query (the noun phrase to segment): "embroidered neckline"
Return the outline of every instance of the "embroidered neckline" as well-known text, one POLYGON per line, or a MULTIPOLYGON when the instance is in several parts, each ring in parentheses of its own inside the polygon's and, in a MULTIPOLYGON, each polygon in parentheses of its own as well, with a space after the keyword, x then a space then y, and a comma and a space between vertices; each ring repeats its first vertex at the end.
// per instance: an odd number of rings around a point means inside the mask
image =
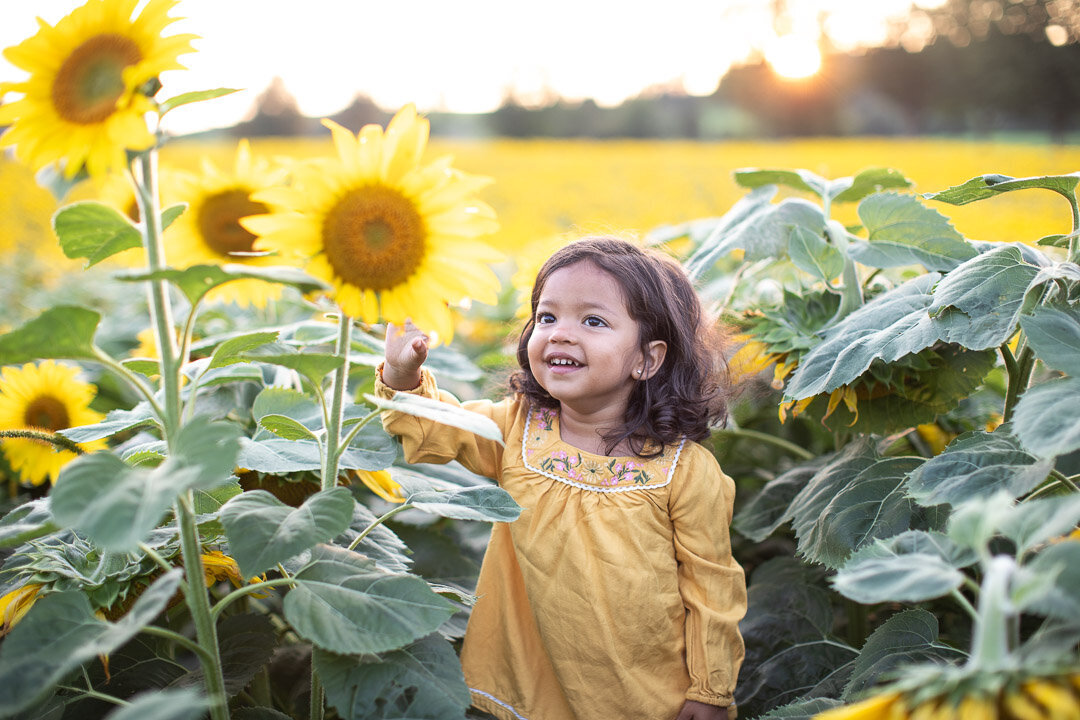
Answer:
POLYGON ((598 492, 623 492, 660 487, 669 484, 685 442, 685 437, 675 446, 665 446, 659 457, 647 459, 631 457, 605 457, 578 450, 562 441, 559 434, 558 411, 550 408, 531 408, 527 414, 522 439, 522 459, 528 469, 571 486, 598 492))

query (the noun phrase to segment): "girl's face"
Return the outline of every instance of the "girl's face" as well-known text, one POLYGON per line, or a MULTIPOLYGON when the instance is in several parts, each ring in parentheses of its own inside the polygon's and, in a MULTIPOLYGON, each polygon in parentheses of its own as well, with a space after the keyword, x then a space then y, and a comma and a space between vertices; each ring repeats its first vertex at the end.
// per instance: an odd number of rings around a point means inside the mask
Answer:
POLYGON ((648 344, 648 359, 642 350, 638 322, 629 315, 624 291, 616 279, 590 262, 584 261, 558 269, 549 275, 539 297, 532 333, 527 345, 530 369, 541 386, 564 407, 568 406, 580 414, 599 412, 623 414, 635 382, 655 372, 662 361, 666 345, 660 340, 648 344))

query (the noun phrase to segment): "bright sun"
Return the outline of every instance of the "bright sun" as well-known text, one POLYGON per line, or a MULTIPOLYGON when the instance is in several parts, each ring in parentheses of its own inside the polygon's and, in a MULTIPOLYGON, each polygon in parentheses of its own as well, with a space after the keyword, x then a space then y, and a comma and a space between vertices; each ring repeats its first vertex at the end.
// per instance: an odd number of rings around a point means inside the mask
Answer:
POLYGON ((766 48, 766 59, 776 73, 784 78, 793 80, 806 78, 815 74, 821 68, 822 58, 815 39, 806 35, 789 34, 778 38, 766 48))

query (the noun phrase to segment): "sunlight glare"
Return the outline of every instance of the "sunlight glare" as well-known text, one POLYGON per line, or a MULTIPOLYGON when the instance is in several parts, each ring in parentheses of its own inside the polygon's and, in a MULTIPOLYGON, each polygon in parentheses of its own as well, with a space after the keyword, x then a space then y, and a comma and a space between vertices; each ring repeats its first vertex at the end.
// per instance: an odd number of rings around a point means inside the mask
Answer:
POLYGON ((793 80, 807 78, 815 74, 821 67, 822 59, 816 41, 813 37, 806 35, 789 34, 778 38, 767 46, 765 50, 766 60, 776 73, 784 78, 793 80))

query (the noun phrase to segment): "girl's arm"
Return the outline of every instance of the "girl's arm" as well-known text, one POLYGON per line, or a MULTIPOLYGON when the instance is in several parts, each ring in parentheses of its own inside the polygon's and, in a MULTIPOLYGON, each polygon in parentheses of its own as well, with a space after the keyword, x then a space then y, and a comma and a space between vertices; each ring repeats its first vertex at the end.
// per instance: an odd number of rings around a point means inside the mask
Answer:
MULTIPOLYGON (((731 554, 729 530, 733 510, 734 484, 720 469, 712 453, 697 443, 687 443, 672 481, 669 499, 669 511, 674 532, 674 546, 678 567, 679 590, 686 610, 687 667, 691 681, 685 698, 718 710, 732 704, 736 680, 745 649, 737 626, 746 611, 746 589, 743 571, 731 554)), ((701 714, 703 708, 690 708, 694 713, 684 718, 712 718, 716 715, 701 714)))
MULTIPOLYGON (((410 463, 445 463, 456 459, 472 472, 498 480, 502 457, 502 445, 461 429, 397 411, 383 411, 382 420, 386 432, 401 438, 405 460, 410 463)), ((384 360, 375 385, 375 395, 388 398, 401 391, 423 396, 481 414, 493 420, 506 436, 511 418, 506 402, 493 403, 484 399, 462 403, 450 393, 438 389, 434 377, 422 367, 428 353, 428 337, 408 320, 402 329, 388 324, 384 360)))

